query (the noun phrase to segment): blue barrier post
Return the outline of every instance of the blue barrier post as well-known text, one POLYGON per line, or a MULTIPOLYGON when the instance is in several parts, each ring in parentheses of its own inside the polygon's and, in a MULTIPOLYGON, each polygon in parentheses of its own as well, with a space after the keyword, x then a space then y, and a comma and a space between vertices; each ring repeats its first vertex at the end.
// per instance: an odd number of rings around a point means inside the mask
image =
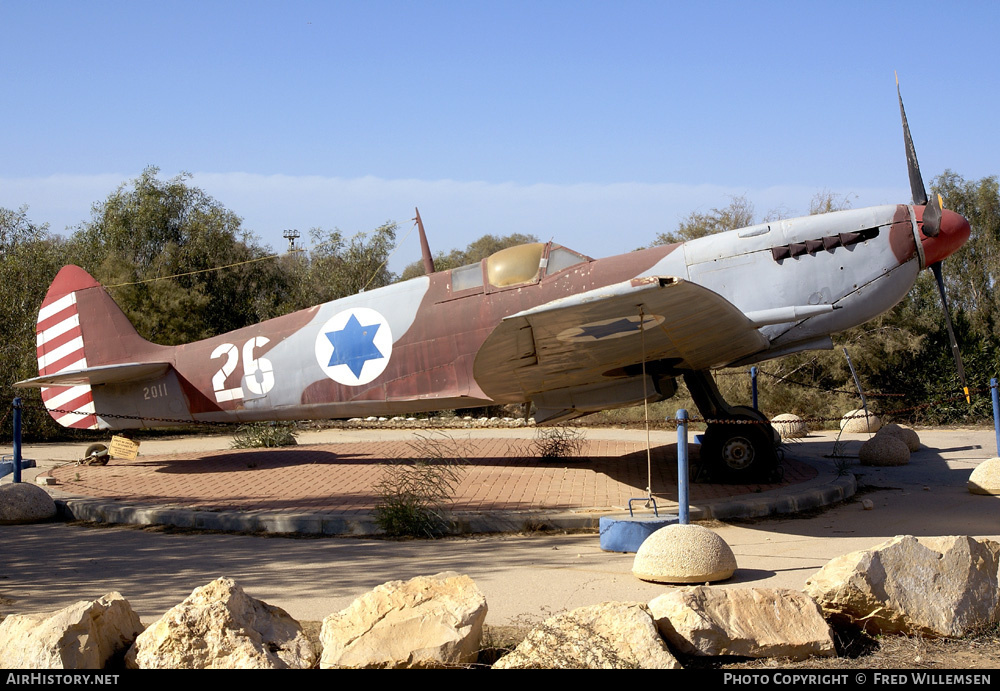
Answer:
POLYGON ((21 483, 21 462, 22 458, 21 449, 21 398, 13 398, 13 473, 12 482, 17 483, 21 483))
POLYGON ((688 450, 687 439, 687 425, 688 415, 686 409, 679 409, 676 414, 678 425, 678 524, 689 524, 688 450))
POLYGON ((750 370, 751 377, 752 397, 752 406, 754 410, 758 410, 758 391, 757 386, 758 368, 754 365, 750 370))
POLYGON ((1000 394, 998 394, 998 382, 997 378, 992 378, 990 382, 995 432, 997 451, 997 455, 1000 456, 1000 394))

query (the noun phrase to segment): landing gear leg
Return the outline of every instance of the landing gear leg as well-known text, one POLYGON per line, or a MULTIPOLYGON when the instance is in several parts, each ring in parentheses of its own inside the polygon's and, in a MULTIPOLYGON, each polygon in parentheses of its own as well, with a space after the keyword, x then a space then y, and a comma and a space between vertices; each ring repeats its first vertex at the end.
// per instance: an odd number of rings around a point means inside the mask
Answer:
POLYGON ((742 483, 767 481, 777 474, 778 468, 777 446, 780 442, 780 437, 760 411, 744 406, 730 406, 722 397, 711 374, 706 371, 693 371, 684 373, 684 379, 701 414, 705 419, 721 421, 708 424, 701 450, 701 458, 714 480, 723 482, 742 483))

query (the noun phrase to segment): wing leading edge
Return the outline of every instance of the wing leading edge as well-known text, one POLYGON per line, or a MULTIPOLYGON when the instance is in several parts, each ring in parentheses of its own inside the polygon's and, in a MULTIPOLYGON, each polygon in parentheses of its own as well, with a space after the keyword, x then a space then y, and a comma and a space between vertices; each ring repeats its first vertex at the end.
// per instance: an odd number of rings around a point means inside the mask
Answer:
POLYGON ((474 376, 484 392, 497 402, 519 402, 545 392, 609 381, 625 376, 619 369, 644 361, 675 359, 677 368, 703 370, 722 366, 766 348, 769 342, 740 310, 717 293, 676 277, 643 277, 564 298, 506 317, 487 338, 474 360, 474 376))

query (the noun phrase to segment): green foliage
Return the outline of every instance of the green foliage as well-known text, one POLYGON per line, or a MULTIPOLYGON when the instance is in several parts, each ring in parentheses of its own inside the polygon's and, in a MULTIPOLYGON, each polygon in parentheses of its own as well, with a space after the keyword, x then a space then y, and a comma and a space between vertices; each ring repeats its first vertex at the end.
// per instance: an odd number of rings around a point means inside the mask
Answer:
POLYGON ((1000 184, 996 175, 976 181, 967 181, 952 171, 947 170, 932 182, 932 192, 942 194, 945 207, 959 213, 969 220, 972 230, 969 241, 943 263, 949 300, 954 309, 963 313, 975 335, 981 337, 994 334, 1000 321, 1000 295, 995 288, 1000 277, 1000 184))
MULTIPOLYGON (((757 222, 766 222, 788 215, 776 209, 769 211, 767 215, 759 221, 755 215, 754 204, 744 195, 730 197, 730 202, 726 207, 712 209, 707 213, 692 212, 680 223, 675 231, 659 234, 653 244, 657 245, 678 243, 753 225, 757 222)), ((823 190, 814 195, 810 202, 809 215, 820 214, 851 208, 850 195, 841 195, 828 190, 823 190)))
POLYGON ((140 177, 122 185, 104 201, 93 205, 91 220, 82 224, 70 239, 73 259, 104 284, 143 337, 165 345, 185 343, 240 328, 277 315, 283 297, 289 290, 288 278, 274 260, 248 262, 272 255, 270 248, 258 245, 253 235, 243 229, 241 219, 198 188, 187 184, 191 176, 183 174, 166 181, 157 178, 157 168, 147 168, 140 177), (168 280, 148 280, 178 275, 168 280), (239 263, 223 270, 210 270, 239 263))
MULTIPOLYGON (((442 271, 478 262, 503 249, 523 244, 538 242, 537 236, 516 233, 500 237, 489 234, 483 236, 469 244, 464 250, 454 249, 448 254, 440 253, 434 257, 435 271, 442 271)), ((400 280, 406 280, 425 274, 422 260, 409 264, 403 272, 400 280)))
POLYGON ((395 245, 397 223, 388 222, 368 233, 357 233, 346 241, 339 230, 327 232, 317 228, 310 231, 314 245, 309 254, 310 269, 307 282, 314 291, 317 299, 312 304, 324 302, 384 286, 393 282, 396 277, 387 267, 388 258, 395 245))
POLYGON ((829 190, 823 190, 814 195, 810 202, 809 211, 809 215, 814 215, 828 213, 848 209, 851 207, 851 195, 835 193, 829 190))
POLYGON ((384 466, 382 476, 373 488, 378 497, 373 509, 376 522, 387 535, 394 537, 434 537, 445 533, 451 524, 447 516, 447 507, 454 491, 464 474, 464 454, 459 444, 445 435, 424 436, 419 434, 411 444, 409 457, 398 459, 384 466))
POLYGON ((37 225, 28 218, 26 206, 15 211, 0 208, 0 434, 8 438, 12 431, 11 400, 20 396, 23 402, 22 429, 26 438, 39 439, 49 438, 60 429, 43 408, 38 389, 12 389, 12 383, 38 375, 35 341, 35 327, 39 308, 51 282, 66 258, 65 243, 49 234, 47 225, 37 225))
POLYGON ((287 446, 292 446, 297 444, 295 437, 296 433, 294 423, 273 423, 261 422, 242 425, 237 428, 230 448, 236 449, 257 448, 273 448, 287 446))
POLYGON ((671 244, 696 239, 717 233, 753 225, 754 221, 754 206, 744 195, 732 197, 729 205, 722 208, 714 208, 708 213, 693 212, 683 221, 679 225, 676 231, 659 234, 655 240, 653 245, 671 244))

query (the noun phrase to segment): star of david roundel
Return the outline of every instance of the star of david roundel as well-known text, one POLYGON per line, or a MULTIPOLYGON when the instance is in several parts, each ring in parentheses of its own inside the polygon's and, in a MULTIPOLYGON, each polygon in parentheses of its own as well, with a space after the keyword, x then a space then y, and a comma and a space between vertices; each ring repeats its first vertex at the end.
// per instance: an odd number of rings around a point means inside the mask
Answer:
POLYGON ((356 386, 370 383, 383 372, 389 363, 393 343, 391 331, 387 320, 377 311, 367 308, 355 308, 340 312, 325 323, 318 333, 315 342, 316 359, 326 376, 343 385, 356 386))
POLYGON ((574 342, 589 343, 620 338, 633 335, 639 335, 642 330, 647 330, 657 327, 665 321, 664 317, 659 315, 647 314, 640 319, 639 315, 629 315, 583 324, 563 330, 556 336, 560 340, 566 342, 574 342))

